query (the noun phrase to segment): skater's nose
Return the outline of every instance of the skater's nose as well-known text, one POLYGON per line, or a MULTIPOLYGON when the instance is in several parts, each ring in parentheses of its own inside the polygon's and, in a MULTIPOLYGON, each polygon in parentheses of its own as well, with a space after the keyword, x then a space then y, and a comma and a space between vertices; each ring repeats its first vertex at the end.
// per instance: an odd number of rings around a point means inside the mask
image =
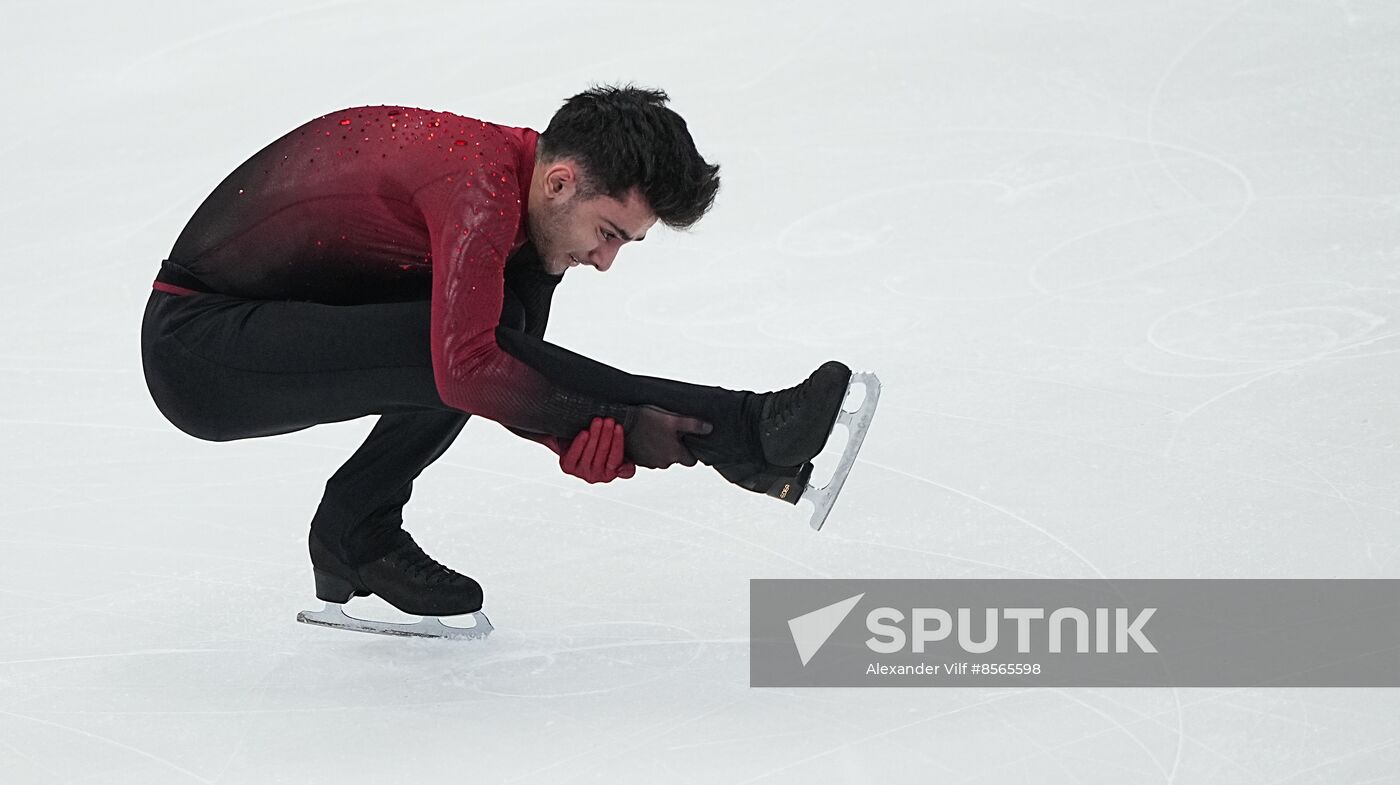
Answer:
POLYGON ((600 271, 605 272, 611 267, 615 259, 618 249, 616 245, 608 244, 594 250, 590 255, 592 264, 600 271))

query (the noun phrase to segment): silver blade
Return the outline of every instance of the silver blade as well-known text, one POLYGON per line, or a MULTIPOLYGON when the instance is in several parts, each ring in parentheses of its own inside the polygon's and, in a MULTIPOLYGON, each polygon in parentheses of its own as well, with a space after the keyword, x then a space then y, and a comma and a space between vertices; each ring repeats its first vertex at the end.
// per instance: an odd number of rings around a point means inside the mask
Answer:
POLYGON ((345 614, 343 604, 327 602, 321 611, 301 611, 296 618, 298 622, 346 630, 388 635, 433 638, 460 639, 483 639, 495 629, 484 614, 479 611, 473 614, 474 626, 468 628, 449 626, 436 617, 424 617, 414 623, 395 623, 360 619, 345 614))
POLYGON ((808 485, 802 496, 802 500, 811 500, 814 506, 810 524, 813 529, 820 530, 832 508, 856 459, 877 408, 881 387, 878 377, 872 373, 853 373, 848 384, 848 394, 855 385, 860 384, 865 387, 865 394, 861 406, 851 413, 843 409, 838 415, 835 425, 845 425, 848 430, 848 440, 837 467, 829 482, 821 488, 808 485))

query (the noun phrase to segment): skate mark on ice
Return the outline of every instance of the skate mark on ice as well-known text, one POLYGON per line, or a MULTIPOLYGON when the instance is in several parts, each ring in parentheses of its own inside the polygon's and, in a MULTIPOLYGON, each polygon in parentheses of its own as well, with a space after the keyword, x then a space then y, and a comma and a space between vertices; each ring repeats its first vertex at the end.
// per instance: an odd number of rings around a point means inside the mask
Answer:
MULTIPOLYGON (((558 759, 540 767, 502 781, 506 783, 516 783, 534 778, 543 773, 588 757, 599 755, 597 747, 605 747, 608 754, 615 758, 636 750, 648 750, 652 748, 651 742, 666 735, 719 712, 733 707, 741 703, 744 699, 732 699, 701 710, 695 714, 666 724, 659 728, 647 727, 624 736, 609 736, 607 743, 558 759), (629 746, 621 747, 619 743, 624 743, 629 746)), ((594 727, 598 731, 604 730, 594 727)))
MULTIPOLYGON (((246 654, 246 651, 237 649, 150 649, 99 654, 70 655, 14 660, 0 661, 0 666, 9 665, 32 664, 127 657, 137 657, 190 654, 246 654)), ((277 653, 289 654, 293 652, 264 652, 268 653, 277 653)))
POLYGON ((1224 202, 1202 203, 1183 207, 1144 213, 1095 227, 1056 244, 1035 259, 1026 273, 1030 285, 1041 294, 1053 295, 1048 302, 1062 301, 1065 295, 1104 284, 1121 281, 1174 263, 1207 247, 1228 232, 1242 218, 1243 212, 1235 219, 1203 241, 1158 260, 1143 264, 1127 266, 1122 270, 1103 277, 1053 288, 1039 280, 1042 268, 1058 253, 1082 241, 1108 232, 1137 224, 1149 223, 1217 207, 1234 206, 1236 202, 1224 202))
MULTIPOLYGON (((713 526, 706 525, 697 521, 647 506, 594 494, 589 495, 611 504, 630 508, 679 522, 723 538, 748 546, 751 551, 765 553, 782 561, 801 568, 814 575, 821 577, 832 577, 831 573, 819 569, 789 555, 713 526)), ((672 540, 681 544, 692 545, 688 541, 672 540)))
MULTIPOLYGON (((1255 190, 1249 177, 1236 165, 1216 154, 1202 148, 1183 144, 1163 141, 1151 136, 1143 137, 1102 132, 1038 127, 1026 128, 965 125, 943 127, 935 130, 941 133, 986 133, 1058 135, 1122 142, 1146 146, 1155 152, 1170 150, 1215 164, 1238 180, 1243 190, 1242 200, 1198 204, 1182 210, 1197 210, 1209 207, 1238 206, 1238 210, 1228 223, 1202 242, 1155 263, 1101 278, 1082 282, 1051 291, 1036 281, 1037 269, 1044 261, 1044 255, 1027 271, 1027 280, 1037 290, 1059 296, 1083 289, 1115 281, 1169 264, 1205 248, 1230 231, 1240 222, 1256 200, 1255 190)), ((1136 220, 1179 212, 1175 210, 1146 216, 1139 216, 1136 220)), ((1102 231, 1105 226, 1088 231, 1086 236, 1102 231)), ((1011 318, 1012 324, 1020 319, 1018 315, 1011 318)))
POLYGON ((1344 349, 1375 339, 1374 332, 1400 316, 1400 304, 1394 289, 1353 284, 1347 281, 1319 280, 1261 285, 1201 299, 1160 314, 1146 329, 1146 342, 1165 355, 1202 362, 1252 366, 1241 373, 1265 370, 1344 349))
POLYGON ((610 694, 670 678, 695 664, 707 650, 707 645, 741 646, 748 643, 748 638, 699 638, 690 629, 673 625, 631 622, 601 622, 577 627, 585 629, 604 626, 653 627, 678 631, 689 637, 645 639, 630 635, 609 639, 579 631, 570 634, 567 627, 553 634, 563 639, 558 645, 516 650, 472 663, 464 672, 473 675, 474 688, 479 694, 515 698, 542 699, 610 694), (600 661, 608 666, 607 672, 627 676, 601 685, 592 679, 588 688, 557 688, 546 682, 577 683, 577 669, 600 661), (675 659, 647 660, 638 666, 637 659, 649 650, 666 659, 675 647, 681 647, 675 659), (514 684, 530 685, 531 689, 509 689, 514 684), (574 644, 577 639, 593 641, 574 644))
MULTIPOLYGON (((1052 691, 1067 701, 1077 704, 1103 719, 1110 726, 1048 747, 1043 745, 1039 747, 1037 755, 1041 757, 1049 756, 1053 759, 1058 759, 1053 753, 1072 745, 1079 745, 1103 735, 1116 731, 1140 749, 1168 784, 1175 781, 1175 766, 1170 774, 1164 767, 1161 762, 1139 735, 1135 733, 1122 721, 1086 701, 1062 689, 1052 687, 1052 691)), ((1124 707, 1138 715, 1146 720, 1146 714, 1130 707, 1124 707)), ((1181 718, 1180 702, 1175 700, 1178 720, 1181 718)), ((1013 763, 1020 764, 1025 761, 1014 761, 994 768, 1005 768, 1013 763)), ((1177 736, 1179 746, 1180 732, 1177 736)))
MULTIPOLYGON (((838 14, 828 13, 821 16, 820 23, 806 33, 798 40, 794 41, 789 37, 779 49, 779 56, 770 58, 766 66, 744 82, 729 87, 731 94, 738 94, 755 87, 785 66, 798 60, 802 56, 813 50, 812 42, 830 28, 838 14)), ((780 13, 788 18, 790 10, 800 7, 801 3, 795 2, 786 5, 780 13)), ((761 48, 768 49, 770 40, 765 33, 759 43, 761 48)), ((671 57, 675 57, 675 52, 669 51, 665 53, 671 57)), ((800 15, 792 15, 793 19, 801 18, 800 15)))
MULTIPOLYGON (((184 581, 193 580, 192 576, 166 576, 159 580, 119 589, 65 600, 45 599, 46 605, 0 616, 0 621, 8 621, 28 616, 48 613, 56 609, 69 608, 86 613, 94 613, 181 629, 210 633, 206 629, 170 623, 160 619, 149 619, 95 607, 90 602, 116 597, 125 597, 134 593, 167 587, 184 581)), ((126 553, 140 552, 144 553, 167 554, 186 559, 190 557, 190 552, 151 546, 115 546, 57 540, 0 540, 0 544, 10 544, 54 546, 126 553)), ((301 565, 200 553, 198 558, 270 567, 283 571, 301 569, 301 565)), ((121 574, 138 574, 127 572, 121 574)))
POLYGON ((0 737, 0 746, 7 748, 17 756, 28 761, 36 768, 52 776, 52 782, 64 782, 64 779, 59 772, 51 768, 45 763, 38 758, 28 753, 0 737))
MULTIPOLYGON (((1186 734, 1185 726, 1185 707, 1181 700, 1181 689, 1173 686, 1170 690, 1172 697, 1172 714, 1175 719, 1174 725, 1170 725, 1157 719, 1156 715, 1138 709, 1112 697, 1113 690, 1102 690, 1096 693, 1104 700, 1131 712, 1165 730, 1173 733, 1175 742, 1171 770, 1162 772, 1167 784, 1175 783, 1179 773, 1186 742, 1190 742, 1223 760, 1242 772, 1249 773, 1255 771, 1197 737, 1186 734)), ((1055 688, 1055 692, 1065 698, 1081 704, 1111 721, 1138 744, 1153 762, 1162 770, 1155 756, 1139 737, 1132 734, 1127 727, 1076 697, 1071 691, 1055 688)), ((1214 703, 1220 696, 1212 695, 1193 702, 1191 705, 1214 703)), ((1088 739, 1100 734, 1093 734, 1083 738, 1088 739)))
POLYGON ((800 237, 809 243, 812 232, 809 222, 828 229, 834 221, 822 219, 826 213, 838 214, 842 207, 876 198, 952 185, 975 186, 997 190, 1003 197, 1012 194, 1016 189, 1005 182, 981 178, 938 178, 918 181, 914 183, 872 189, 835 199, 792 219, 778 234, 775 241, 776 250, 781 253, 803 258, 840 256, 872 249, 879 243, 878 234, 867 232, 851 235, 840 235, 846 243, 834 246, 829 242, 823 242, 820 249, 805 248, 793 238, 800 237))
MULTIPOLYGON (((1000 376, 1043 385, 1062 387, 1113 397, 1126 399, 1134 404, 1159 410, 1166 413, 1177 414, 1180 410, 1169 406, 1152 402, 1126 392, 1021 372, 988 368, 932 364, 926 366, 931 370, 951 371, 960 374, 976 374, 1000 376)), ((895 408, 932 414, 943 414, 934 411, 892 404, 895 408)))
MULTIPOLYGON (((604 503, 623 507, 648 513, 654 516, 675 521, 748 546, 751 550, 763 552, 821 577, 831 577, 829 573, 824 572, 781 552, 715 527, 659 509, 610 497, 597 490, 591 488, 571 489, 570 491, 604 503)), ((440 460, 433 465, 446 465, 494 475, 513 478, 526 483, 547 487, 557 490, 561 487, 549 481, 512 474, 499 472, 459 463, 440 460)))
POLYGON ((1057 545, 1077 559, 1101 578, 1107 577, 1094 563, 1070 545, 1046 529, 1007 509, 975 495, 899 469, 870 461, 860 461, 867 464, 901 476, 921 482, 962 497, 989 508, 1021 523, 1057 545))
MULTIPOLYGON (((910 413, 959 421, 973 423, 999 429, 1037 435, 1057 440, 1072 442, 1101 449, 1156 459, 1163 459, 1160 454, 1120 444, 1087 438, 1068 433, 1047 430, 1015 422, 1007 422, 984 417, 957 414, 915 407, 901 406, 896 408, 910 413)), ((1192 463, 1182 459, 1167 459, 1186 467, 1212 471, 1220 471, 1215 468, 1192 463)), ((1169 414, 1179 414, 1179 412, 1167 410, 1169 414)), ((1249 475, 1239 475, 1259 479, 1265 479, 1249 475)), ((1156 405, 1142 402, 1150 406, 1156 405)))
MULTIPOLYGON (((44 306, 59 310, 69 295, 64 290, 73 283, 71 277, 65 276, 62 270, 54 268, 40 275, 0 285, 0 291, 24 290, 25 303, 31 307, 44 306)), ((120 231, 105 236, 102 242, 104 248, 119 247, 154 226, 168 224, 168 216, 174 214, 177 205, 172 203, 153 215, 147 215, 122 225, 120 231)), ((88 265, 84 268, 87 273, 118 271, 119 275, 124 274, 130 263, 121 253, 114 255, 113 261, 88 265)), ((149 296, 144 288, 140 292, 143 301, 149 296)), ((7 253, 13 249, 6 249, 0 253, 7 253)))
POLYGON ((1316 477, 1332 491, 1333 497, 1341 501, 1345 506, 1353 524, 1361 529, 1365 529, 1366 525, 1361 519, 1354 504, 1355 500, 1348 496, 1329 479, 1310 464, 1303 460, 1298 460, 1289 465, 1297 467, 1316 477))
MULTIPOLYGON (((1239 471, 1226 466, 1214 466, 1160 453, 1031 427, 1024 425, 905 406, 895 406, 900 410, 914 413, 982 424, 1007 430, 1038 435, 1092 446, 1107 450, 1158 460, 1211 477, 1227 477, 1255 482, 1325 499, 1343 501, 1356 519, 1355 507, 1362 507, 1400 515, 1400 509, 1372 501, 1347 496, 1320 475, 1319 479, 1334 490, 1330 493, 1303 484, 1257 474, 1239 471)), ((982 563, 947 554, 921 551, 880 542, 848 540, 880 547, 908 550, 978 564, 982 563)), ((1056 577, 996 564, 984 564, 988 566, 1039 577, 1056 577)), ((1122 562, 1121 566, 1124 570, 1150 561, 1155 557, 1148 555, 1140 559, 1122 562)), ((1198 545, 1225 539, 1223 533, 1201 540, 1198 545)), ((1340 447, 1339 451, 1351 450, 1354 446, 1340 447)), ((1316 472, 1305 466, 1312 474, 1316 472)), ((1181 413, 1168 409, 1173 414, 1181 413)))
MULTIPOLYGON (((1133 732, 1128 725, 1076 695, 1074 691, 1061 688, 1049 688, 1056 694, 1068 701, 1078 704, 1107 721, 1112 727, 1086 734, 1040 750, 1041 755, 1057 752, 1068 746, 1081 744, 1117 730, 1139 747, 1154 764, 1167 783, 1174 783, 1177 778, 1185 745, 1188 741, 1244 773, 1255 771, 1197 737, 1186 734, 1184 725, 1185 707, 1181 700, 1180 689, 1171 688, 1173 706, 1170 711, 1176 721, 1174 725, 1158 719, 1157 713, 1143 711, 1113 697, 1114 690, 1096 690, 1092 694, 1106 702, 1137 715, 1143 723, 1150 723, 1173 734, 1176 741, 1171 769, 1166 769, 1143 740, 1142 736, 1133 732)), ((1215 703, 1220 696, 1213 695, 1194 701, 1190 705, 1215 703)))
MULTIPOLYGON (((1301 716, 1291 716, 1273 711, 1267 711, 1256 707, 1224 699, 1241 693, 1254 694, 1253 688, 1239 688, 1217 698, 1214 702, 1235 710, 1282 723, 1297 724, 1299 733, 1314 734, 1324 731, 1327 727, 1311 720, 1307 713, 1307 703, 1296 700, 1301 712, 1301 716)), ((1393 721, 1393 715, 1380 715, 1370 712, 1364 712, 1349 707, 1349 713, 1353 713, 1358 717, 1378 721, 1393 721)))
MULTIPOLYGON (((1256 383, 1273 377, 1285 372, 1317 362, 1327 360, 1334 354, 1400 336, 1400 331, 1385 334, 1366 340, 1346 345, 1288 363, 1262 373, 1229 388, 1207 399, 1193 408, 1182 413, 1174 425, 1171 436, 1163 453, 1164 457, 1169 457, 1186 422, 1192 417, 1219 402, 1250 387, 1256 383)), ((1366 358, 1371 355, 1356 356, 1337 358, 1341 362, 1366 358)), ((1393 353, 1388 350, 1386 354, 1393 353)))
POLYGON ((669 745, 664 749, 668 752, 675 752, 685 750, 695 750, 726 745, 743 744, 760 741, 767 742, 791 739, 805 739, 807 735, 805 731, 785 731, 779 732, 713 739, 706 741, 687 744, 669 745))
POLYGON ((1049 578, 1060 577, 1002 564, 987 562, 943 552, 926 550, 912 547, 870 540, 850 538, 822 533, 824 538, 828 538, 835 543, 881 548, 943 559, 949 561, 993 569, 1005 572, 1037 578, 1049 578))
POLYGON ((104 735, 94 733, 70 726, 26 715, 0 710, 0 715, 6 716, 43 725, 102 742, 145 758, 160 764, 200 782, 210 785, 216 785, 214 781, 205 778, 163 757, 143 749, 126 744, 104 735))
MULTIPOLYGON (((111 610, 91 605, 92 601, 116 597, 127 598, 134 594, 164 587, 183 582, 188 578, 176 577, 169 579, 58 602, 39 608, 26 610, 0 617, 0 621, 9 621, 33 615, 50 613, 58 609, 69 608, 80 612, 100 615, 126 621, 158 626, 188 632, 195 632, 208 636, 209 641, 253 640, 249 638, 238 637, 237 630, 224 625, 212 629, 168 621, 163 618, 154 618, 138 615, 134 613, 111 610)), ((160 613, 158 607, 151 612, 160 613)))
MULTIPOLYGON (((1305 775, 1354 757, 1400 746, 1400 739, 1392 739, 1338 755, 1278 778, 1273 779, 1262 785, 1280 785, 1287 782, 1298 780, 1305 775)), ((1393 782, 1393 774, 1371 779, 1364 782, 1393 782)))
MULTIPOLYGON (((96 504, 113 505, 155 499, 169 505, 172 488, 186 489, 197 488, 228 488, 252 484, 263 477, 241 477, 237 480, 218 482, 165 483, 154 490, 127 495, 111 496, 87 496, 63 502, 0 512, 0 525, 5 518, 17 518, 39 512, 77 508, 96 504)), ((86 487, 99 487, 107 485, 94 483, 88 486, 62 487, 26 482, 25 487, 68 494, 83 494, 86 487)), ((207 528, 233 532, 249 536, 261 536, 250 534, 246 528, 206 520, 201 523, 207 528)), ((221 508, 234 509, 242 507, 238 502, 210 502, 205 505, 205 509, 221 508)), ((267 479, 285 480, 294 475, 291 471, 275 475, 267 475, 267 479)), ((314 473, 308 471, 297 473, 309 476, 314 473)))
POLYGON ((765 779, 848 748, 856 747, 870 740, 881 738, 927 723, 953 716, 970 710, 993 705, 1022 695, 1025 690, 1007 692, 963 706, 862 736, 763 772, 739 782, 738 785, 748 785, 765 779))
MULTIPOLYGON (((1160 158, 1157 145, 1156 124, 1157 109, 1161 102, 1162 94, 1166 85, 1187 57, 1222 24, 1252 2, 1252 0, 1243 0, 1219 15, 1185 45, 1169 63, 1154 87, 1146 109, 1147 139, 1153 146, 1154 154, 1167 177, 1186 195, 1197 199, 1196 194, 1179 181, 1160 158)), ((1254 191, 1250 188, 1251 197, 1254 191)))
POLYGON ((178 575, 158 574, 133 571, 126 571, 121 574, 139 577, 167 580, 211 586, 232 588, 245 590, 252 589, 272 593, 280 593, 285 591, 285 585, 271 585, 255 583, 246 581, 228 580, 206 577, 200 574, 178 575))
MULTIPOLYGON (((954 259, 936 258, 932 261, 941 268, 955 262, 969 266, 1006 268, 1008 279, 1013 272, 1020 271, 1019 276, 1025 280, 1027 289, 1014 291, 1007 280, 993 286, 988 282, 987 293, 975 295, 914 294, 916 287, 896 285, 899 274, 884 277, 880 283, 886 291, 897 296, 921 302, 948 303, 988 303, 1031 298, 1048 293, 1048 288, 1034 281, 1039 267, 1062 248, 1106 230, 1161 216, 1201 209, 1201 204, 1192 207, 1135 217, 1110 225, 1097 227, 1061 243, 1038 257, 1028 271, 1013 261, 999 262, 991 260, 958 258, 954 259)), ((1159 165, 1156 161, 1141 160, 1125 163, 1108 164, 1086 168, 1007 186, 1011 191, 1007 196, 1046 189, 1058 183, 1068 183, 1088 176, 1125 171, 1129 172, 1159 165)), ((1184 155, 1171 160, 1188 161, 1201 160, 1201 155, 1184 155)))
MULTIPOLYGON (((56 539, 39 539, 0 539, 0 544, 11 545, 34 545, 39 546, 114 551, 122 553, 147 553, 174 556, 187 559, 194 555, 190 551, 154 546, 132 545, 122 546, 56 539)), ((206 559, 237 564, 245 564, 275 568, 281 570, 300 569, 303 565, 298 563, 282 562, 231 556, 214 553, 199 552, 197 556, 202 559, 206 559)), ((97 596, 110 596, 105 594, 97 596)))
MULTIPOLYGON (((680 534, 660 534, 636 528, 607 525, 595 520, 569 520, 563 517, 548 517, 496 516, 497 520, 518 522, 533 526, 547 525, 563 530, 585 528, 617 538, 617 544, 591 550, 592 557, 570 556, 567 561, 591 561, 592 558, 634 553, 638 545, 634 540, 639 538, 657 543, 677 545, 666 554, 649 563, 658 566, 675 559, 694 557, 693 551, 721 554, 727 560, 737 556, 761 563, 767 562, 754 554, 737 554, 725 543, 686 539, 680 534)), ((493 569, 492 574, 495 578, 532 574, 540 568, 535 563, 522 563, 511 569, 493 569)), ((603 609, 611 606, 595 605, 572 600, 567 603, 572 606, 603 609)))

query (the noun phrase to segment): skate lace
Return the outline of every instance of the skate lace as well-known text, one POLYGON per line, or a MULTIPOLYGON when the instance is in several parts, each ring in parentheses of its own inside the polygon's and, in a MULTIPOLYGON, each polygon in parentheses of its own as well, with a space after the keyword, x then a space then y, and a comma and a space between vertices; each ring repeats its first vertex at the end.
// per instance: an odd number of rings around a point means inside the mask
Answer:
POLYGON ((804 382, 796 387, 775 393, 772 402, 772 408, 768 418, 770 429, 780 428, 801 408, 804 401, 808 385, 804 382))
POLYGON ((419 548, 414 548, 400 554, 398 560, 398 565, 406 575, 412 578, 422 577, 426 584, 433 585, 451 580, 457 573, 438 562, 419 548))

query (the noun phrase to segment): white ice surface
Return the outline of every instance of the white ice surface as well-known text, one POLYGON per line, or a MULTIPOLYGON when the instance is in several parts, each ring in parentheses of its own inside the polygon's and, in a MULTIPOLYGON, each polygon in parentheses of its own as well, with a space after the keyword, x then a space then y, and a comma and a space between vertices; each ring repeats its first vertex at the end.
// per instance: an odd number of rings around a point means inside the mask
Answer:
POLYGON ((1400 781, 1400 690, 1050 689, 784 690, 748 688, 747 580, 757 577, 1400 577, 1400 7, 1393 2, 869 2, 705 3, 3 2, 0 35, 4 107, 0 315, 0 781, 7 785, 108 783, 605 782, 728 783, 1368 783, 1400 781), (550 333, 557 342, 630 370, 760 390, 790 385, 830 356, 883 377, 883 405, 844 495, 821 533, 807 529, 805 512, 731 489, 708 470, 678 470, 596 488, 560 474, 546 451, 478 421, 421 477, 405 517, 429 552, 482 580, 496 633, 485 643, 454 644, 337 633, 292 622, 314 602, 304 536, 325 480, 368 432, 373 418, 254 441, 201 443, 163 421, 144 388, 136 336, 152 276, 194 208, 229 170, 289 128, 342 105, 400 103, 542 128, 561 100, 593 82, 621 79, 667 88, 705 155, 724 166, 716 209, 689 235, 656 231, 605 275, 575 270, 559 293, 550 333))

